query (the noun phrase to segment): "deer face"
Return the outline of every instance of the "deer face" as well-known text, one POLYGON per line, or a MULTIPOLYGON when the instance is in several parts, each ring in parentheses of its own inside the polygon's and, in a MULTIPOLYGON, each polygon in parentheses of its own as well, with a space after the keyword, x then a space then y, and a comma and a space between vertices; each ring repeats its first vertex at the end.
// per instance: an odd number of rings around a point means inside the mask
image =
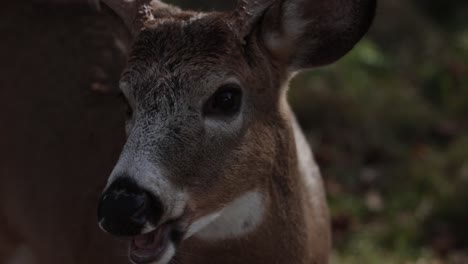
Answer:
MULTIPOLYGON (((145 247, 151 240, 164 238, 176 243, 215 219, 226 205, 249 193, 254 207, 261 204, 262 195, 258 189, 263 176, 272 170, 274 137, 272 127, 279 115, 277 90, 273 89, 270 78, 262 77, 271 70, 268 64, 259 62, 250 66, 242 43, 225 22, 225 18, 217 13, 190 21, 168 21, 141 32, 135 43, 128 67, 122 78, 121 87, 131 110, 127 123, 128 138, 118 162, 110 178, 107 190, 102 205, 102 228, 115 235, 136 236, 135 247, 145 247), (273 103, 265 105, 265 100, 273 103)), ((133 258, 137 263, 144 253, 135 249, 133 258)), ((152 248, 153 254, 158 252, 152 248)))
MULTIPOLYGON (((244 2, 240 9, 249 11, 248 15, 238 11, 233 14, 184 12, 153 0, 151 17, 135 39, 128 66, 123 75, 120 87, 130 108, 126 127, 128 138, 120 157, 110 177, 99 207, 99 222, 104 230, 114 235, 131 237, 130 258, 137 263, 167 263, 175 253, 176 245, 193 235, 212 240, 241 236, 255 229, 261 222, 269 202, 266 189, 279 155, 287 154, 278 146, 286 139, 284 132, 288 126, 287 108, 284 85, 293 71, 331 62, 345 54, 367 29, 370 19, 361 15, 353 27, 343 23, 342 28, 331 22, 333 17, 311 26, 312 18, 317 18, 317 7, 327 10, 331 7, 322 3, 312 5, 304 12, 294 13, 298 0, 285 5, 272 1, 244 2), (324 39, 318 32, 328 28, 335 30, 324 39)), ((350 7, 342 12, 355 14, 358 1, 330 1, 348 3, 350 7)))

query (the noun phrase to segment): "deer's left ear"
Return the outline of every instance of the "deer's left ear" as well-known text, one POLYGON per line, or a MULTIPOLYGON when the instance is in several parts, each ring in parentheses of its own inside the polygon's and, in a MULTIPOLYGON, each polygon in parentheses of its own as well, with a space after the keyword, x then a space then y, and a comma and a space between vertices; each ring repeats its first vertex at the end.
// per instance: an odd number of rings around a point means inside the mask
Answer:
MULTIPOLYGON (((259 27, 262 40, 264 44, 274 58, 286 64, 292 71, 325 65, 333 62, 345 55, 362 37, 368 30, 374 17, 376 6, 376 0, 273 0, 269 6, 264 11, 262 18, 258 18, 254 27, 259 27)), ((259 0, 246 0, 250 2, 259 0)))

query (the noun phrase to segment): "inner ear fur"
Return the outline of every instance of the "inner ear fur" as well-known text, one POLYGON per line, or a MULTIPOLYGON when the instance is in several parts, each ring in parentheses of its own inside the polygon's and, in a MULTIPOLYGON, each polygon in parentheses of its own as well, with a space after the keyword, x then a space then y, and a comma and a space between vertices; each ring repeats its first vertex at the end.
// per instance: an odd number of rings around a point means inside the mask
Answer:
POLYGON ((259 24, 264 44, 273 57, 286 64, 292 71, 321 66, 332 63, 349 52, 368 30, 374 18, 376 6, 376 0, 281 0, 272 5, 265 13, 264 17, 259 24))

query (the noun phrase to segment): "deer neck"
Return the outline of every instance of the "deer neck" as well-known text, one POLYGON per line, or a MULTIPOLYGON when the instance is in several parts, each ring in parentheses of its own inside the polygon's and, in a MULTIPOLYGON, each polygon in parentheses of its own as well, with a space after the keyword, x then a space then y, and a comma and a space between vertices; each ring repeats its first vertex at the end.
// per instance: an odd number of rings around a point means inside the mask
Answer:
POLYGON ((188 263, 192 264, 205 263, 247 264, 254 263, 328 263, 329 241, 328 215, 318 171, 314 171, 310 150, 288 106, 284 126, 277 132, 276 153, 274 160, 275 167, 272 174, 264 178, 268 179, 260 189, 247 193, 229 205, 222 220, 209 225, 182 244, 174 263, 188 263), (236 230, 237 233, 222 233, 226 230, 236 230), (242 233, 242 225, 252 225, 248 227, 242 233))

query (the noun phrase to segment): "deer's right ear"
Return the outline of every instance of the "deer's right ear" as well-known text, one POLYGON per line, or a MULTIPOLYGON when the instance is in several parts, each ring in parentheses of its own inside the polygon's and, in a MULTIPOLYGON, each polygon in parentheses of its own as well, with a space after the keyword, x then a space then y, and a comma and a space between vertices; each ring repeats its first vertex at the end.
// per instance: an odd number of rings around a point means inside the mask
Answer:
POLYGON ((240 0, 237 13, 245 12, 246 24, 252 24, 251 28, 247 27, 251 32, 256 29, 261 35, 262 43, 275 59, 286 65, 292 71, 319 66, 331 63, 343 56, 359 41, 369 28, 373 19, 376 7, 376 0, 240 0))
POLYGON ((181 11, 179 8, 162 2, 158 0, 102 0, 105 4, 111 8, 123 21, 128 28, 132 35, 136 35, 144 26, 148 22, 152 20, 162 19, 168 17, 175 15, 181 11))

